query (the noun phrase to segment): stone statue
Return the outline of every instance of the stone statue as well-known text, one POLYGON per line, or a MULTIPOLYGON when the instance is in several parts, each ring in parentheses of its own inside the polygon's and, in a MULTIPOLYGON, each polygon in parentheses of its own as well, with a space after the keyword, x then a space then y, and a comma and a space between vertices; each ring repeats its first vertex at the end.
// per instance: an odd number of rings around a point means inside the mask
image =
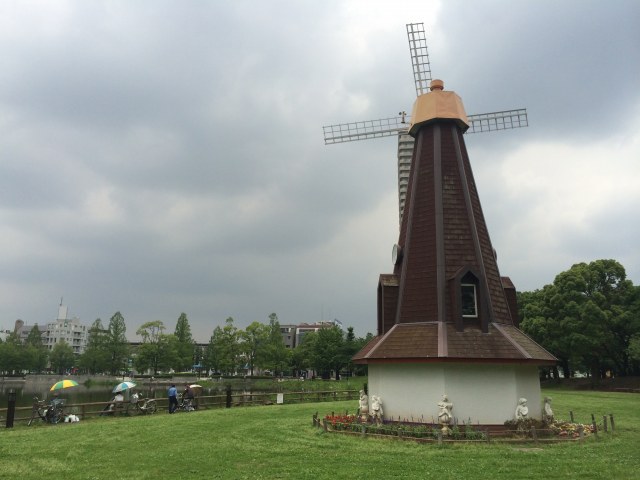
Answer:
POLYGON ((383 415, 382 402, 379 396, 375 395, 372 395, 371 400, 371 410, 370 415, 373 421, 378 424, 381 424, 383 420, 383 415))
POLYGON ((520 420, 524 420, 527 418, 528 412, 527 402, 526 398, 521 398, 518 400, 518 404, 515 411, 515 418, 518 422, 520 420))
POLYGON ((360 394, 359 401, 359 413, 364 420, 368 418, 369 409, 368 402, 368 397, 364 390, 360 390, 359 393, 360 394))
POLYGON ((542 419, 544 423, 549 424, 553 423, 554 417, 554 415, 551 406, 551 397, 545 397, 544 400, 544 405, 542 415, 542 419))
POLYGON ((439 411, 438 414, 438 421, 441 426, 442 424, 442 432, 445 436, 449 434, 449 430, 448 426, 451 422, 453 418, 452 413, 453 403, 449 402, 448 398, 446 394, 444 394, 441 401, 438 404, 439 411))

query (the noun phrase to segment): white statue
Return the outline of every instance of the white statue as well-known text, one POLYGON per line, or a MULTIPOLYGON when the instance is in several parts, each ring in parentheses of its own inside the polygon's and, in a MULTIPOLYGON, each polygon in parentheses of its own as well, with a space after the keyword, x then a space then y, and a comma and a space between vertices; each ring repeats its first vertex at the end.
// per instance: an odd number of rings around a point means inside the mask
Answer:
POLYGON ((515 416, 516 420, 523 420, 527 418, 528 412, 527 402, 526 398, 520 398, 518 402, 518 404, 515 411, 515 416))
POLYGON ((439 409, 438 416, 438 420, 440 424, 444 424, 449 425, 452 419, 452 413, 453 403, 449 402, 447 395, 446 394, 442 396, 442 400, 438 404, 439 409))
POLYGON ((360 393, 359 402, 359 412, 362 417, 366 420, 367 417, 369 412, 368 399, 368 397, 364 390, 360 390, 359 393, 360 393))
POLYGON ((442 432, 445 437, 449 434, 449 430, 448 426, 451 422, 453 418, 452 413, 453 403, 449 402, 448 398, 446 394, 444 394, 441 401, 438 404, 439 411, 438 414, 438 421, 441 426, 442 424, 442 432))
POLYGON ((554 415, 551 406, 551 397, 545 397, 544 400, 544 405, 542 415, 542 420, 547 424, 548 424, 552 423, 554 419, 554 415))
POLYGON ((382 423, 383 417, 382 401, 381 401, 380 397, 376 395, 372 395, 371 400, 371 411, 370 415, 373 421, 374 421, 378 424, 382 423))

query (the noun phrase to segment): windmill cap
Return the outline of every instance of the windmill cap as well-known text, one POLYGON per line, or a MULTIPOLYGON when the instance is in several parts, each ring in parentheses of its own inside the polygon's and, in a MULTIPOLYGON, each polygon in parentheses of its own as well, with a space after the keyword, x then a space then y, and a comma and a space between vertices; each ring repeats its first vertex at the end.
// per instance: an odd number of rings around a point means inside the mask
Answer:
POLYGON ((431 91, 418 97, 414 103, 409 130, 409 134, 415 137, 418 131, 421 127, 433 122, 442 120, 449 121, 454 121, 464 131, 468 130, 469 122, 461 99, 454 91, 443 91, 444 83, 442 80, 436 79, 431 81, 430 87, 431 91))
POLYGON ((439 90, 443 90, 444 86, 444 82, 442 80, 438 79, 435 79, 430 82, 430 91, 439 90))

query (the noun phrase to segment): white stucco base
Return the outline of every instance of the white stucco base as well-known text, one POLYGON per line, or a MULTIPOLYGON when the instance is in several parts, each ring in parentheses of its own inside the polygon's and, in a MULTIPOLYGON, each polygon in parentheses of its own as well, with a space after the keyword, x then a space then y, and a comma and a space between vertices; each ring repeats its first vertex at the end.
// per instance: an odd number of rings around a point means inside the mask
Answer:
POLYGON ((518 399, 524 397, 528 400, 529 417, 540 419, 542 410, 538 368, 534 366, 508 365, 460 364, 449 363, 435 364, 421 364, 368 364, 368 387, 369 399, 373 395, 380 396, 383 404, 384 418, 405 419, 432 423, 437 423, 438 404, 444 393, 453 404, 452 412, 460 424, 470 421, 474 424, 489 425, 503 424, 506 420, 513 420, 518 399))

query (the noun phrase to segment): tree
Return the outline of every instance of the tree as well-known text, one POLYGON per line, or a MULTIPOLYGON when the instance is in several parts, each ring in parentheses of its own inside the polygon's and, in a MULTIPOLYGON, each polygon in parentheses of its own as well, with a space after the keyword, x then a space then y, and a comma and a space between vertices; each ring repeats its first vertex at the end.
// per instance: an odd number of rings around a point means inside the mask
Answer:
POLYGON ((614 260, 598 260, 588 264, 584 263, 575 264, 568 270, 557 275, 552 285, 547 285, 541 290, 519 294, 519 302, 523 316, 521 328, 558 358, 565 376, 569 378, 575 370, 587 371, 596 379, 609 369, 617 375, 626 375, 630 370, 629 343, 634 333, 640 331, 639 319, 631 313, 630 304, 635 294, 632 284, 626 278, 624 267, 614 260))
POLYGON ((349 358, 349 363, 355 375, 367 375, 367 365, 355 364, 351 361, 351 357, 361 350, 374 338, 373 334, 369 332, 364 337, 360 337, 356 339, 354 343, 355 351, 349 358))
POLYGON ((628 351, 629 356, 633 361, 640 362, 640 334, 636 334, 631 338, 628 351))
POLYGON ((323 328, 315 332, 315 337, 311 345, 311 364, 316 371, 320 373, 323 379, 327 379, 331 377, 331 372, 335 370, 335 377, 338 381, 341 368, 345 365, 346 361, 344 353, 344 336, 342 330, 336 326, 329 328, 323 328))
POLYGON ((10 341, 6 341, 0 344, 0 371, 3 375, 12 373, 21 370, 22 361, 21 356, 21 350, 19 346, 10 341))
POLYGON ((177 359, 176 366, 177 370, 182 371, 190 370, 194 363, 195 345, 191 333, 189 322, 185 313, 181 313, 177 322, 174 334, 176 338, 176 347, 177 359))
POLYGON ((177 340, 175 335, 170 335, 164 334, 165 327, 162 321, 152 321, 144 323, 137 331, 136 334, 142 337, 143 341, 138 350, 136 360, 136 366, 139 370, 144 371, 150 369, 156 374, 161 370, 169 370, 177 361, 177 340))
POLYGON ((46 369, 48 358, 48 351, 42 340, 42 334, 37 324, 36 323, 30 331, 25 341, 24 349, 24 353, 27 359, 28 369, 40 372, 46 369))
POLYGON ((109 345, 109 330, 105 329, 100 318, 98 318, 93 323, 89 329, 87 346, 84 352, 80 357, 79 361, 79 365, 89 373, 93 374, 106 372, 110 370, 111 361, 110 363, 111 355, 109 345))
POLYGON ((266 357, 267 330, 264 325, 257 322, 253 322, 243 331, 239 331, 240 346, 240 350, 245 356, 250 371, 250 375, 254 374, 254 367, 264 368, 266 357))
POLYGON ((265 364, 277 375, 281 374, 289 363, 290 356, 291 352, 286 347, 283 338, 279 322, 276 313, 269 314, 269 324, 266 328, 267 332, 266 351, 266 359, 265 364))
POLYGON ((346 336, 344 340, 343 349, 343 354, 345 362, 345 365, 349 372, 353 371, 354 365, 351 359, 359 349, 356 340, 354 331, 353 327, 348 327, 346 336))
POLYGON ((205 348, 203 356, 203 362, 204 368, 208 371, 216 372, 220 372, 220 361, 218 353, 216 349, 215 344, 217 340, 217 335, 215 329, 209 342, 205 348))
POLYGON ((0 371, 5 372, 9 374, 22 371, 29 368, 29 360, 16 332, 12 332, 8 337, 4 343, 0 344, 0 371))
POLYGON ((233 373, 236 369, 238 365, 240 351, 238 330, 233 324, 233 317, 226 318, 224 327, 217 326, 214 331, 206 351, 206 357, 207 366, 214 369, 216 371, 228 374, 233 373))
POLYGON ((307 369, 312 368, 312 356, 317 336, 317 332, 311 332, 304 335, 299 343, 292 351, 290 357, 290 365, 294 372, 294 376, 301 376, 307 369))
POLYGON ((31 328, 24 344, 33 346, 39 348, 44 346, 42 340, 42 334, 37 324, 31 328))
POLYGON ((58 374, 63 374, 74 366, 76 359, 75 355, 71 346, 69 346, 63 339, 53 347, 50 356, 51 369, 58 374))
POLYGON ((125 366, 129 353, 129 344, 125 336, 126 326, 124 318, 118 310, 111 318, 109 322, 107 338, 106 339, 106 348, 109 359, 108 368, 112 375, 117 375, 125 366))

